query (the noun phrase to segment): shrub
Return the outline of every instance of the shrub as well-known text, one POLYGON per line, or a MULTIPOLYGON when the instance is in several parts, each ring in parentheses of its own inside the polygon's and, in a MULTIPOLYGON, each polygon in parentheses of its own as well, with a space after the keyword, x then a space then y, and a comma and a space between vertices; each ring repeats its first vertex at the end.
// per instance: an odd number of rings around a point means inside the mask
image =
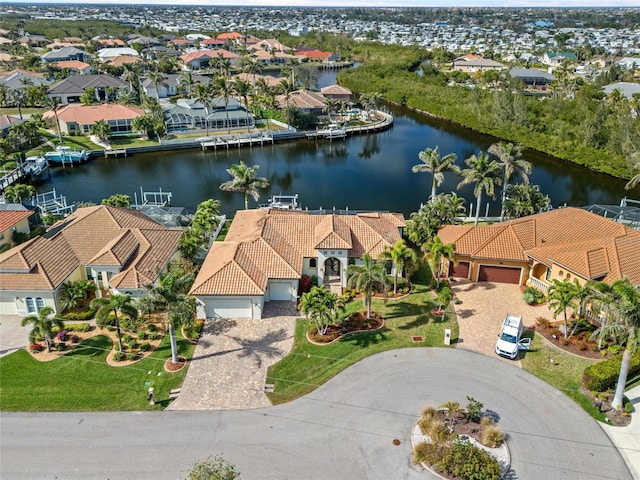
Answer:
POLYGON ((29 344, 29 350, 35 353, 40 352, 44 349, 44 346, 41 344, 39 343, 29 344))
POLYGON ((422 412, 422 416, 427 417, 434 417, 436 413, 436 409, 432 406, 428 406, 424 408, 422 412))
POLYGON ((570 339, 567 338, 563 336, 560 338, 560 342, 563 346, 567 346, 570 342, 570 339))
POLYGON ((123 344, 124 343, 128 343, 132 340, 132 336, 129 334, 125 334, 121 336, 123 344))
POLYGON ((151 344, 147 342, 143 343, 139 346, 140 351, 145 352, 151 349, 151 344))
POLYGON ((116 362, 120 362, 120 361, 124 360, 125 356, 126 355, 122 352, 116 352, 113 356, 113 360, 116 362))
POLYGON ((150 332, 156 332, 157 328, 155 324, 150 324, 148 325, 147 326, 147 331, 150 332))
POLYGON ((452 293, 450 287, 447 285, 441 286, 441 287, 437 297, 439 302, 443 305, 443 307, 449 304, 451 300, 452 293))
POLYGON ((414 464, 419 464, 423 462, 433 465, 443 456, 443 452, 448 448, 446 446, 434 444, 434 443, 423 442, 418 444, 414 447, 412 459, 414 464))
POLYGON ((68 332, 65 330, 60 330, 56 335, 56 339, 60 341, 66 341, 68 336, 68 332))
POLYGON ((91 327, 92 326, 88 323, 66 323, 65 321, 65 328, 67 331, 78 332, 86 332, 90 331, 91 327))
POLYGON ((138 358, 138 354, 134 352, 130 352, 126 354, 126 359, 129 361, 133 361, 137 359, 138 358))
POLYGON ((150 332, 148 336, 148 339, 153 341, 157 339, 158 335, 158 333, 154 331, 152 332, 150 332))
POLYGON ((429 435, 429 429, 431 428, 431 424, 435 421, 434 417, 425 416, 423 415, 418 422, 418 426, 423 435, 429 435))
POLYGON ((622 348, 621 346, 617 344, 612 344, 614 345, 609 346, 607 350, 608 350, 608 353, 612 355, 617 355, 620 351, 622 348))
POLYGON ((494 425, 490 425, 485 427, 482 431, 480 439, 481 443, 485 446, 492 448, 496 448, 502 445, 505 439, 505 435, 498 427, 494 425))
POLYGON ((459 412, 460 410, 460 406, 459 402, 455 402, 450 400, 444 403, 439 407, 444 408, 445 408, 450 412, 459 412))
POLYGON ((66 348, 66 344, 63 342, 58 342, 56 346, 56 350, 60 352, 60 351, 64 351, 66 348))
POLYGON ((523 294, 523 299, 526 303, 531 304, 541 304, 544 300, 544 294, 539 290, 533 287, 526 287, 523 294))
POLYGON ((494 421, 489 417, 485 416, 480 419, 480 425, 483 427, 487 427, 492 426, 494 425, 494 421))
POLYGON ((456 442, 447 450, 440 460, 435 465, 436 468, 449 475, 470 480, 498 480, 501 476, 501 467, 497 460, 486 452, 466 442, 456 442))
POLYGON ((72 335, 70 338, 70 340, 72 343, 76 343, 80 342, 81 338, 77 335, 72 335))
POLYGON ((134 338, 132 338, 127 342, 126 343, 130 349, 131 349, 135 348, 137 344, 137 340, 134 338))
POLYGON ((578 345, 578 349, 582 351, 586 351, 588 348, 588 342, 584 340, 578 342, 577 347, 578 345))
POLYGON ((467 413, 470 421, 477 421, 480 419, 483 406, 483 404, 472 397, 466 396, 468 402, 467 407, 467 413))
MULTIPOLYGON (((586 368, 583 374, 582 381, 586 389, 593 391, 602 392, 615 387, 619 372, 622 360, 622 356, 616 356, 609 359, 593 364, 586 368)), ((640 349, 632 357, 628 376, 631 378, 640 371, 640 349)))
POLYGON ((138 331, 136 335, 137 339, 140 340, 145 340, 147 337, 147 333, 144 331, 138 331))
MULTIPOLYGON (((83 312, 70 312, 62 315, 63 320, 79 321, 92 319, 94 317, 98 307, 95 307, 83 312)), ((68 325, 65 325, 65 328, 69 329, 68 325)))
POLYGON ((538 317, 536 320, 536 324, 541 327, 546 329, 549 328, 550 323, 549 320, 543 317, 538 317))
POLYGON ((426 433, 429 436, 433 443, 440 444, 446 443, 451 439, 452 435, 447 427, 443 421, 435 419, 433 419, 430 424, 428 429, 426 433))

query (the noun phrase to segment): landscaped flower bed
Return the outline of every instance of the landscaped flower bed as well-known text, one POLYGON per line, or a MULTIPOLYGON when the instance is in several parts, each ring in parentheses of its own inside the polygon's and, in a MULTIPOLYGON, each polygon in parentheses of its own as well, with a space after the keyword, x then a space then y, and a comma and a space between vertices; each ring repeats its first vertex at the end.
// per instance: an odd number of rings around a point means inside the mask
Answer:
POLYGON ((307 338, 314 343, 323 344, 328 344, 346 335, 357 332, 378 330, 384 326, 384 319, 377 313, 371 311, 371 318, 366 318, 366 311, 358 311, 353 314, 342 323, 329 325, 324 335, 320 335, 315 327, 311 327, 307 333, 307 338))

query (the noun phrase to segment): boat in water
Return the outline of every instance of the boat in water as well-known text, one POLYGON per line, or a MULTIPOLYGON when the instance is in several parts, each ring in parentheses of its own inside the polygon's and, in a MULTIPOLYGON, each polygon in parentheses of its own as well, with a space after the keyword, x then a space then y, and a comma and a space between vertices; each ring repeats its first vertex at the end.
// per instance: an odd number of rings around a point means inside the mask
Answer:
POLYGON ((88 159, 88 154, 86 150, 75 150, 68 146, 61 145, 57 147, 55 151, 47 152, 44 155, 50 165, 61 165, 81 163, 88 159))
POLYGON ((330 124, 325 128, 317 131, 318 136, 321 136, 328 139, 337 138, 346 138, 346 129, 342 128, 336 124, 330 124))
POLYGON ((48 170, 49 164, 47 159, 43 156, 28 156, 22 164, 20 168, 24 174, 32 179, 39 178, 42 174, 48 170))

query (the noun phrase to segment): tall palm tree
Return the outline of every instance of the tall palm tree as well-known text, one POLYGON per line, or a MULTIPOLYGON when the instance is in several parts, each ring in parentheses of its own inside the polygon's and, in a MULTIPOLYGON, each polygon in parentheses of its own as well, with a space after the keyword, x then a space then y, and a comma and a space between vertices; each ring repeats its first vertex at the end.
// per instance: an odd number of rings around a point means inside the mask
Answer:
POLYGON ((292 86, 288 80, 285 78, 281 79, 277 86, 278 91, 285 97, 286 113, 286 122, 289 126, 289 120, 290 112, 289 103, 290 95, 292 88, 292 86))
POLYGON ((329 98, 325 98, 324 100, 324 104, 322 110, 328 114, 330 124, 331 123, 333 123, 331 115, 332 109, 333 111, 336 107, 337 103, 335 99, 329 98))
POLYGON ((47 96, 45 101, 47 106, 51 109, 54 115, 56 122, 57 131, 59 142, 62 145, 62 140, 60 123, 58 115, 58 110, 61 105, 58 97, 51 97, 47 96))
POLYGON ((232 83, 232 90, 237 96, 241 98, 244 103, 246 111, 246 120, 247 128, 249 128, 250 121, 249 118, 250 115, 249 110, 249 106, 248 97, 252 89, 252 88, 249 82, 245 80, 240 78, 236 78, 232 83))
POLYGON ((457 158, 456 154, 450 153, 441 158, 437 145, 434 149, 428 148, 418 154, 419 159, 424 163, 412 166, 412 173, 422 173, 426 172, 432 174, 432 186, 430 199, 435 199, 437 192, 437 187, 443 183, 445 172, 450 171, 458 173, 461 170, 454 164, 457 158))
POLYGON ((207 85, 202 83, 195 84, 194 95, 195 100, 202 104, 205 109, 205 120, 204 118, 206 134, 208 137, 209 131, 209 120, 211 97, 211 90, 207 85))
POLYGON ((369 320, 371 313, 371 303, 373 292, 375 289, 386 293, 386 273, 382 264, 375 262, 367 252, 362 257, 362 265, 350 265, 347 270, 348 278, 348 285, 358 291, 363 293, 363 298, 365 306, 367 310, 367 317, 369 320))
POLYGON ((213 81, 211 85, 211 91, 215 96, 222 97, 225 109, 228 132, 230 135, 231 126, 229 118, 229 113, 228 108, 229 98, 232 94, 232 86, 225 76, 217 76, 213 81))
POLYGON ((397 292, 398 275, 404 275, 405 270, 411 270, 418 260, 416 252, 405 244, 404 240, 400 239, 392 246, 394 247, 388 246, 381 252, 380 257, 382 259, 388 259, 392 261, 394 265, 394 286, 393 293, 396 294, 397 292))
POLYGON ((158 88, 159 84, 165 84, 162 82, 168 78, 163 72, 157 71, 152 70, 147 73, 147 77, 153 84, 155 89, 156 95, 156 99, 160 99, 158 88))
POLYGON ((54 335, 53 328, 57 327, 61 329, 64 327, 64 323, 59 319, 50 316, 55 312, 52 308, 47 306, 41 309, 40 310, 37 315, 33 314, 23 318, 21 321, 21 327, 32 323, 33 327, 29 335, 29 339, 30 343, 34 343, 44 338, 46 345, 48 353, 51 351, 51 341, 54 335))
POLYGON ((579 307, 575 301, 577 293, 576 289, 573 283, 567 280, 561 281, 554 279, 552 285, 549 286, 548 291, 548 297, 549 305, 553 310, 553 314, 554 320, 562 312, 564 316, 564 337, 568 339, 569 335, 567 313, 567 309, 571 307, 574 311, 579 307))
POLYGON ((112 312, 114 316, 119 348, 119 352, 123 352, 123 347, 121 335, 120 318, 123 314, 135 320, 138 316, 138 312, 133 303, 131 296, 127 295, 116 294, 106 298, 96 298, 91 303, 91 307, 97 307, 96 316, 96 322, 100 325, 105 325, 109 316, 112 312))
POLYGON ((461 171, 463 179, 458 185, 458 189, 465 185, 475 183, 474 192, 476 199, 476 210, 475 225, 478 225, 482 195, 483 191, 495 198, 495 187, 501 183, 500 174, 501 167, 499 163, 495 161, 491 161, 488 155, 481 151, 477 156, 473 155, 465 160, 465 164, 470 167, 461 171))
POLYGON ((511 143, 499 142, 491 145, 487 151, 499 158, 504 172, 503 179, 503 184, 500 221, 504 220, 506 192, 510 179, 515 173, 521 176, 525 185, 529 185, 529 179, 528 175, 532 170, 532 164, 522 158, 522 146, 511 143))
POLYGON ((258 60, 253 57, 249 56, 242 59, 242 70, 246 73, 252 75, 252 85, 255 92, 256 89, 256 75, 262 71, 262 66, 258 60))
POLYGON ((191 96, 195 87, 196 83, 193 78, 192 72, 188 70, 188 72, 180 77, 179 84, 181 91, 184 96, 191 96))
POLYGON ((447 244, 443 243, 440 237, 436 235, 421 247, 425 254, 425 258, 427 261, 433 274, 436 278, 436 288, 439 288, 441 277, 443 260, 453 261, 455 254, 455 244, 451 243, 447 244))
POLYGON ((220 185, 220 189, 226 191, 238 191, 244 194, 245 209, 248 209, 248 198, 250 194, 257 202, 260 196, 258 189, 269 187, 269 182, 266 178, 256 176, 260 166, 256 165, 251 167, 247 166, 244 161, 240 161, 240 164, 233 164, 227 171, 232 177, 232 179, 220 185))

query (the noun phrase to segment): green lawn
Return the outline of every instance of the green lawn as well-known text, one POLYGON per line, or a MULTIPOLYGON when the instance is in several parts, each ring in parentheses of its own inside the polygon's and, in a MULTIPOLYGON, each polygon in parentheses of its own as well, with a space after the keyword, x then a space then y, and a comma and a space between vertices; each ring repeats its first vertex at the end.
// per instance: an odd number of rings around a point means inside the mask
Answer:
MULTIPOLYGON (((158 349, 142 361, 123 367, 112 367, 106 364, 105 358, 113 343, 107 336, 96 336, 82 342, 78 348, 55 360, 48 362, 39 362, 23 349, 0 359, 1 382, 0 387, 0 411, 106 411, 163 409, 168 405, 170 389, 181 386, 188 368, 175 373, 164 371, 164 361, 171 356, 168 334, 158 349), (150 406, 146 399, 149 386, 146 382, 150 382, 155 390, 156 406, 150 406)), ((178 342, 179 354, 190 359, 195 346, 183 340, 178 342)))
POLYGON ((546 382, 561 391, 576 402, 588 413, 597 420, 604 421, 605 415, 601 413, 593 405, 591 400, 581 390, 581 379, 585 368, 595 361, 566 353, 545 341, 541 336, 536 334, 533 338, 530 351, 526 353, 522 359, 523 369, 537 376, 546 382))
MULTIPOLYGON (((50 109, 45 108, 31 107, 24 107, 20 109, 23 115, 27 114, 30 115, 37 113, 43 114, 50 109)), ((17 107, 2 107, 0 110, 0 115, 7 115, 17 117, 19 118, 19 111, 17 107)))
MULTIPOLYGON (((311 344, 306 338, 306 332, 310 325, 307 320, 302 319, 297 322, 293 349, 289 355, 268 369, 266 382, 275 384, 274 392, 268 394, 271 401, 276 404, 292 400, 310 392, 349 366, 366 357, 387 350, 408 347, 443 346, 444 329, 452 329, 452 345, 458 339, 458 327, 452 305, 448 307, 445 321, 436 323, 429 313, 434 306, 434 294, 422 285, 415 285, 414 293, 402 299, 386 301, 374 300, 373 309, 385 318, 385 327, 377 332, 363 333, 354 333, 329 345, 321 346, 311 344), (422 336, 424 341, 414 342, 412 336, 422 336)), ((347 305, 347 311, 354 311, 362 308, 362 301, 358 299, 347 305)))

